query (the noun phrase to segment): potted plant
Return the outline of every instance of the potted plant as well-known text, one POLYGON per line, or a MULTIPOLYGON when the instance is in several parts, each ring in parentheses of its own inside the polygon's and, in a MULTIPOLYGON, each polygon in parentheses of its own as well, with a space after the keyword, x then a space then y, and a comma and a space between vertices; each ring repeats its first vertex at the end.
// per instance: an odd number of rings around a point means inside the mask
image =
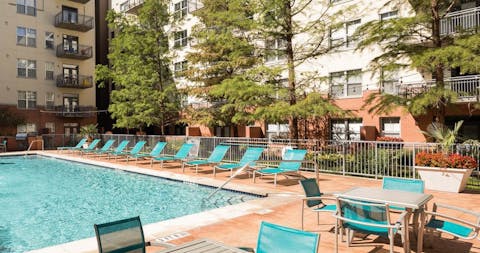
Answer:
POLYGON ((427 132, 423 133, 434 138, 440 145, 440 149, 434 152, 421 152, 415 155, 415 168, 419 175, 425 182, 425 188, 435 190, 453 192, 459 192, 463 191, 472 172, 477 166, 477 162, 473 157, 457 154, 452 152, 452 147, 455 142, 458 132, 463 122, 461 121, 456 123, 453 130, 449 129, 442 125, 434 123, 427 128, 427 132))
POLYGON ((98 124, 89 124, 81 127, 80 130, 79 134, 85 138, 87 138, 87 142, 84 144, 84 148, 88 147, 88 145, 92 142, 94 135, 98 133, 98 129, 97 128, 98 124))

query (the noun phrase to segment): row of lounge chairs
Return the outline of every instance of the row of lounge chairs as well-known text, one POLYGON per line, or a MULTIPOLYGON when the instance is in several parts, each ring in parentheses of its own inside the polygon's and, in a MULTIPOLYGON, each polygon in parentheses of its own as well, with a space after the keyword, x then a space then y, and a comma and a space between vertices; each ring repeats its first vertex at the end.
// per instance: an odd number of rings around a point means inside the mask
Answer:
POLYGON ((93 140, 86 148, 82 148, 87 139, 83 139, 74 147, 60 147, 59 150, 68 150, 73 152, 78 151, 82 155, 88 155, 99 156, 106 155, 108 159, 121 157, 126 158, 127 162, 131 159, 135 159, 136 163, 140 159, 150 159, 150 164, 152 168, 155 162, 160 162, 160 167, 163 168, 164 162, 173 161, 181 162, 182 172, 185 172, 186 167, 194 167, 197 174, 200 166, 213 166, 213 174, 215 177, 218 171, 229 171, 232 176, 234 171, 244 167, 255 168, 247 171, 253 174, 254 183, 257 175, 262 176, 266 175, 274 177, 275 186, 277 182, 277 175, 298 173, 304 159, 308 150, 300 149, 288 149, 283 156, 282 162, 280 160, 278 166, 257 167, 257 163, 265 149, 262 147, 248 147, 239 162, 235 163, 222 163, 222 162, 230 147, 229 145, 217 145, 207 159, 190 159, 191 150, 195 147, 193 143, 184 143, 174 155, 161 155, 167 144, 166 142, 158 142, 150 153, 140 153, 147 141, 139 141, 129 152, 125 151, 130 141, 124 140, 113 150, 111 150, 115 140, 109 140, 99 149, 95 149, 100 141, 99 139, 93 140))

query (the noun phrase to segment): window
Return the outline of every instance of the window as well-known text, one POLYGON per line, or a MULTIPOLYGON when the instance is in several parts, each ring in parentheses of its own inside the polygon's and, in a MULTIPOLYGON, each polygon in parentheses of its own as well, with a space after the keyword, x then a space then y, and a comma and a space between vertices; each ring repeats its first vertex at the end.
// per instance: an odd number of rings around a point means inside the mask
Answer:
POLYGON ((17 0, 16 7, 17 5, 17 13, 29 15, 34 16, 36 15, 36 0, 17 0))
POLYGON ((381 13, 380 16, 380 20, 384 21, 387 20, 396 18, 398 14, 398 11, 391 11, 389 12, 381 13))
POLYGON ((362 125, 362 120, 360 119, 334 119, 332 120, 331 121, 331 138, 334 140, 359 140, 361 139, 360 134, 360 129, 362 125))
POLYGON ((187 46, 187 39, 188 41, 187 34, 187 30, 182 30, 184 31, 175 32, 174 35, 174 47, 183 47, 187 46))
POLYGON ((37 30, 28 28, 22 27, 17 27, 16 34, 17 32, 17 45, 25 46, 30 47, 36 47, 36 31, 37 30))
POLYGON ((268 40, 265 42, 266 54, 266 62, 279 61, 285 59, 286 55, 285 54, 286 43, 285 40, 279 39, 271 39, 273 40, 268 40))
POLYGON ((46 62, 45 65, 45 80, 54 80, 54 63, 52 62, 46 62))
POLYGON ((174 63, 174 74, 176 77, 180 77, 184 75, 184 71, 186 71, 188 66, 188 62, 186 61, 180 61, 182 62, 178 62, 174 63))
POLYGON ((21 59, 17 59, 17 77, 34 78, 36 78, 36 61, 32 60, 21 59))
POLYGON ((399 79, 399 75, 397 71, 387 71, 382 69, 381 72, 381 89, 383 93, 392 94, 397 95, 395 94, 399 94, 399 87, 400 89, 399 83, 400 85, 399 79))
POLYGON ((381 130, 382 137, 383 136, 396 137, 400 137, 400 118, 398 117, 386 117, 384 118, 380 118, 381 130))
POLYGON ((179 20, 183 18, 187 15, 188 11, 188 9, 187 0, 183 0, 174 4, 174 18, 177 20, 179 20))
POLYGON ((330 30, 330 47, 339 47, 343 45, 346 45, 346 47, 352 47, 356 46, 357 38, 354 34, 358 27, 359 27, 361 23, 361 19, 357 19, 349 22, 347 22, 342 25, 338 27, 332 28, 330 30))
POLYGON ((352 21, 346 23, 346 46, 349 47, 353 47, 355 46, 357 42, 357 37, 353 35, 357 29, 360 25, 361 21, 360 19, 352 21))
POLYGON ((18 91, 18 108, 27 109, 31 109, 36 108, 36 104, 37 96, 36 92, 32 91, 18 91))
POLYGON ((48 92, 46 93, 46 97, 45 102, 46 100, 45 108, 48 110, 53 110, 55 105, 55 94, 52 92, 48 92))
POLYGON ((48 129, 50 134, 56 133, 55 132, 55 123, 53 122, 46 122, 45 124, 45 128, 48 129))
POLYGON ((289 127, 288 123, 275 123, 271 124, 268 124, 267 127, 267 138, 288 138, 289 136, 289 127))
POLYGON ((52 32, 45 32, 45 48, 48 49, 54 49, 54 33, 52 32))
POLYGON ((330 95, 333 97, 341 97, 358 96, 362 96, 362 86, 361 82, 362 80, 361 69, 356 69, 358 70, 353 70, 337 72, 330 73, 330 95))
POLYGON ((25 124, 17 125, 17 133, 36 133, 36 124, 34 123, 27 123, 25 124))

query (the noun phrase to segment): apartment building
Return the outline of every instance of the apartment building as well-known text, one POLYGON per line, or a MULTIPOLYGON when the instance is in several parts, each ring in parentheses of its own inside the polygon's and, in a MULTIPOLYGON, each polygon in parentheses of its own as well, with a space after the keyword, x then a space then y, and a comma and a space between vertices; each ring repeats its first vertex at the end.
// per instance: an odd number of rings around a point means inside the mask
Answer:
MULTIPOLYGON (((305 62, 297 67, 297 77, 300 77, 302 72, 315 72, 326 78, 311 84, 313 88, 331 97, 336 105, 345 110, 351 111, 354 115, 347 118, 331 118, 322 123, 323 139, 374 140, 380 136, 387 136, 401 138, 406 141, 424 141, 425 138, 421 131, 425 129, 434 116, 430 114, 419 117, 415 117, 400 108, 388 114, 382 115, 370 114, 366 108, 362 108, 368 96, 373 92, 382 92, 407 96, 413 96, 424 91, 436 83, 431 73, 423 72, 416 69, 404 70, 394 73, 390 73, 387 79, 369 70, 370 61, 381 53, 380 47, 373 47, 363 51, 354 50, 357 42, 352 36, 356 28, 369 21, 378 19, 382 20, 411 15, 411 8, 406 0, 404 5, 385 5, 387 1, 357 0, 331 0, 331 12, 350 8, 355 5, 355 10, 345 16, 343 26, 331 31, 329 44, 342 43, 341 47, 327 54, 305 62)), ((457 92, 459 97, 458 103, 446 109, 446 124, 451 125, 460 119, 465 121, 461 133, 467 138, 480 139, 480 111, 472 109, 472 103, 478 103, 480 98, 480 77, 478 73, 461 74, 460 69, 446 69, 445 82, 450 89, 457 92)), ((172 37, 171 46, 177 52, 172 68, 174 72, 183 71, 188 65, 184 57, 190 49, 188 38, 192 27, 197 21, 191 12, 201 7, 200 1, 172 0, 170 7, 172 14, 185 18, 180 27, 176 28, 172 37)), ((480 21, 480 2, 475 0, 463 0, 441 21, 441 34, 453 34, 460 30, 478 28, 480 21)), ((235 131, 241 136, 253 137, 262 136, 287 136, 289 125, 279 122, 259 122, 253 127, 244 127, 235 131), (256 127, 261 127, 261 132, 257 131, 256 127)), ((209 136, 230 136, 233 132, 231 127, 210 128, 199 126, 189 126, 186 134, 209 136)), ((143 4, 143 0, 113 0, 112 8, 133 16, 143 4)), ((265 57, 265 65, 285 65, 286 61, 282 54, 265 57)), ((265 41, 266 48, 280 49, 285 45, 279 40, 265 41)), ((202 103, 193 97, 187 102, 194 105, 202 103)), ((188 81, 180 79, 180 85, 189 85, 188 81)), ((300 38, 293 43, 303 43, 300 38)), ((308 11, 316 12, 316 8, 312 8, 308 11)), ((303 137, 311 137, 306 132, 303 137)), ((303 16, 314 16, 307 14, 303 16)))
POLYGON ((96 123, 95 90, 93 79, 95 64, 95 9, 94 0, 14 0, 0 2, 1 31, 0 42, 0 110, 8 111, 22 118, 26 123, 2 129, 0 135, 14 135, 18 133, 26 133, 33 135, 45 133, 66 134, 77 133, 82 125, 96 123))

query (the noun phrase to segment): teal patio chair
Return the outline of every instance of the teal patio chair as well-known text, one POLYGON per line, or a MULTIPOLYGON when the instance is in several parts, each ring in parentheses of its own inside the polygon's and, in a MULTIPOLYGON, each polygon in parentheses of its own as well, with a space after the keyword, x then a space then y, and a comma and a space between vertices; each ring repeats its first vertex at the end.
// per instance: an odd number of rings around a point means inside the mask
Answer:
POLYGON ((84 149, 79 149, 75 151, 80 151, 81 156, 85 150, 86 151, 94 150, 98 144, 101 140, 99 139, 94 139, 89 145, 88 147, 84 149))
POLYGON ((351 242, 355 231, 365 234, 371 234, 389 238, 390 249, 390 253, 393 253, 394 239, 394 235, 398 233, 402 236, 402 241, 404 244, 404 249, 406 246, 405 237, 405 233, 408 232, 408 226, 405 221, 405 218, 408 213, 406 211, 401 213, 398 217, 397 221, 393 223, 391 222, 390 211, 388 204, 371 203, 362 201, 358 201, 350 199, 337 198, 337 210, 338 210, 334 216, 337 220, 335 227, 335 232, 336 236, 335 243, 335 252, 338 252, 338 236, 339 228, 346 230, 347 240, 347 245, 351 247, 351 242))
MULTIPOLYGON (((424 193, 424 181, 419 179, 396 178, 394 177, 384 177, 382 183, 382 187, 383 189, 392 190, 398 190, 419 193, 424 193)), ((406 208, 402 207, 394 206, 390 206, 390 209, 403 211, 406 208)))
POLYGON ((230 170, 231 177, 233 174, 233 170, 241 168, 245 166, 255 166, 255 162, 259 159, 264 150, 264 148, 258 147, 248 147, 241 159, 238 163, 227 163, 216 165, 214 166, 213 175, 216 176, 216 169, 223 170, 230 170))
POLYGON ((320 192, 320 189, 316 179, 314 178, 310 178, 308 179, 304 179, 299 181, 303 189, 305 194, 305 198, 303 198, 301 217, 302 230, 304 230, 304 212, 305 206, 311 210, 317 213, 317 224, 319 224, 319 215, 321 212, 333 214, 336 212, 336 198, 332 195, 329 197, 324 194, 320 192), (325 204, 323 201, 324 200, 334 201, 334 204, 325 204))
POLYGON ((116 140, 110 139, 103 145, 103 147, 97 150, 85 150, 81 153, 85 153, 86 155, 91 154, 102 154, 108 152, 113 145, 115 141, 116 140))
POLYGON ((188 157, 190 152, 194 145, 195 144, 189 143, 184 143, 180 148, 175 155, 171 156, 167 155, 163 156, 155 157, 151 160, 151 167, 153 167, 153 163, 156 161, 160 161, 161 165, 161 168, 163 168, 163 163, 166 161, 182 161, 182 162, 188 157))
POLYGON ((127 252, 146 253, 146 246, 156 246, 169 247, 173 246, 167 243, 145 242, 145 239, 141 222, 140 217, 134 217, 125 219, 101 224, 95 224, 94 227, 99 253, 125 253, 127 252))
POLYGON ((282 226, 262 221, 258 236, 256 250, 248 248, 240 248, 248 252, 265 253, 306 253, 317 253, 319 241, 319 234, 304 231, 282 226))
POLYGON ((449 205, 438 203, 434 203, 433 206, 432 211, 425 211, 427 217, 427 221, 425 227, 427 232, 431 232, 436 231, 442 233, 446 233, 451 235, 457 238, 468 239, 466 240, 478 238, 479 240, 480 222, 480 213, 465 209, 449 205), (442 209, 448 210, 449 214, 454 212, 459 214, 455 216, 445 214, 438 211, 439 207, 442 209))
POLYGON ((184 173, 185 167, 185 165, 190 166, 195 166, 196 173, 198 173, 198 167, 201 165, 215 165, 221 162, 226 154, 230 146, 222 145, 217 145, 214 149, 211 154, 207 159, 203 160, 197 160, 187 161, 182 163, 182 170, 184 173))
POLYGON ((299 173, 299 170, 307 152, 307 150, 301 149, 294 150, 292 149, 287 150, 283 159, 277 167, 269 167, 256 170, 253 171, 253 182, 255 183, 256 174, 265 175, 274 175, 274 184, 276 187, 277 181, 277 175, 281 174, 292 173, 299 173))
POLYGON ((123 152, 124 149, 128 146, 129 142, 129 140, 124 140, 112 151, 110 150, 104 153, 101 154, 106 154, 107 156, 108 159, 110 155, 110 154, 115 153, 119 153, 123 152))
POLYGON ((127 163, 129 160, 129 158, 135 158, 135 164, 141 157, 141 159, 148 158, 152 158, 160 156, 161 153, 165 147, 167 143, 165 142, 158 142, 155 146, 151 151, 150 153, 145 153, 131 154, 127 156, 127 163))
POLYGON ((135 144, 135 146, 129 151, 124 151, 122 150, 108 153, 108 157, 113 156, 115 157, 115 161, 118 157, 124 156, 133 155, 139 154, 146 142, 147 141, 140 141, 135 144))
POLYGON ((81 149, 86 142, 87 140, 87 138, 84 138, 82 139, 78 142, 76 146, 70 147, 64 146, 66 147, 57 147, 57 150, 76 150, 81 149))

